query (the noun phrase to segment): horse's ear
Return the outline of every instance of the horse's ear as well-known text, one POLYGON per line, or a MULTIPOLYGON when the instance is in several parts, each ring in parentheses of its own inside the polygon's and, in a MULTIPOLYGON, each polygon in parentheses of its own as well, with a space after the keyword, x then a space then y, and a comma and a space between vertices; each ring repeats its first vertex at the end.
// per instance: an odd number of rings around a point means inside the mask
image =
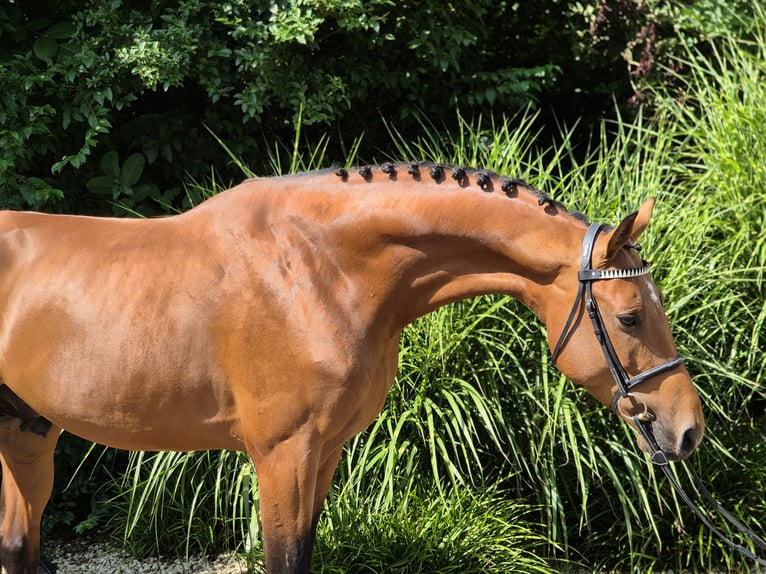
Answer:
POLYGON ((655 198, 649 198, 639 207, 638 214, 633 225, 630 240, 632 242, 637 242, 639 237, 647 227, 650 220, 655 202, 655 198))
POLYGON ((651 217, 652 210, 655 202, 655 198, 650 198, 642 204, 639 210, 627 216, 614 228, 609 232, 601 236, 594 247, 594 265, 598 262, 606 263, 612 260, 623 246, 630 242, 636 242, 647 226, 651 217))

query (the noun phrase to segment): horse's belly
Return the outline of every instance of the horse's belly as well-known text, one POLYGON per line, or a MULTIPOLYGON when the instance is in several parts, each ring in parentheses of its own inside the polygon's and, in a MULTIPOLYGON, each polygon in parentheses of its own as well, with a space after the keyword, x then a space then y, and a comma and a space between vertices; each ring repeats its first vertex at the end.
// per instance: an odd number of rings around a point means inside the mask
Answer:
POLYGON ((185 393, 181 390, 169 388, 147 393, 143 397, 129 396, 115 392, 112 396, 109 390, 96 386, 84 395, 52 389, 48 393, 54 400, 34 400, 29 403, 39 413, 71 433, 86 439, 113 447, 131 450, 169 450, 180 451, 214 449, 243 449, 238 420, 228 400, 223 403, 216 394, 208 390, 193 388, 185 393))

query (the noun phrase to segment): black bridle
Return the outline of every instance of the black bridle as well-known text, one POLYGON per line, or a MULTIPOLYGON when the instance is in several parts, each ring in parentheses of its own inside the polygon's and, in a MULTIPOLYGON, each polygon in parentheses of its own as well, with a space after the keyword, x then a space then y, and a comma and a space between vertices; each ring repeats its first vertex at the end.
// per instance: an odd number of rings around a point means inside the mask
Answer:
MULTIPOLYGON (((610 408, 612 412, 632 421, 635 427, 647 444, 651 462, 660 467, 676 491, 704 524, 722 541, 762 566, 766 566, 766 560, 760 558, 747 548, 732 541, 713 525, 707 516, 683 489, 670 468, 668 455, 659 447, 652 429, 652 423, 656 418, 642 398, 630 391, 651 378, 680 367, 684 362, 683 356, 677 356, 631 377, 627 373, 614 348, 592 292, 592 285, 595 281, 638 277, 649 274, 649 265, 645 262, 639 268, 607 270, 593 269, 592 264, 592 254, 596 239, 603 228, 603 224, 591 224, 587 230, 582 243, 581 266, 578 274, 579 284, 575 300, 552 354, 554 365, 571 334, 572 324, 584 304, 608 367, 617 386, 610 408), (643 409, 633 415, 622 410, 621 404, 626 397, 643 405, 643 409)), ((754 533, 715 500, 692 467, 687 458, 684 462, 698 494, 702 495, 721 516, 763 550, 766 550, 766 542, 754 533)), ((637 245, 629 244, 626 246, 640 249, 637 245)))
POLYGON ((581 255, 581 266, 578 275, 579 283, 575 301, 553 352, 554 364, 571 333, 570 329, 584 302, 585 308, 591 321, 593 329, 617 388, 611 403, 610 410, 632 420, 651 449, 651 460, 654 464, 667 465, 669 461, 667 456, 658 445, 651 430, 651 426, 654 416, 641 398, 631 393, 632 389, 651 378, 681 366, 684 362, 684 357, 677 356, 632 377, 628 375, 619 358, 612 343, 592 291, 592 282, 604 280, 633 278, 649 274, 649 265, 645 262, 641 267, 628 269, 604 270, 592 268, 592 254, 596 238, 603 228, 603 224, 591 224, 588 229, 583 240, 581 255), (636 414, 630 415, 622 411, 619 406, 623 398, 631 398, 641 403, 644 407, 642 411, 636 414))

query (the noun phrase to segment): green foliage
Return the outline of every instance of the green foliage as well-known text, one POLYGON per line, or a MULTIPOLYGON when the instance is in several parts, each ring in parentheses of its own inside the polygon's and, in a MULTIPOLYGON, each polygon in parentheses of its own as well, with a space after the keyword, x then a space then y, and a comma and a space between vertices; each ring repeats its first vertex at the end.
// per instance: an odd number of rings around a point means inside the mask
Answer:
POLYGON ((144 155, 137 153, 130 155, 121 166, 117 150, 113 150, 104 155, 101 162, 102 175, 95 176, 86 182, 86 188, 92 193, 111 197, 113 201, 118 202, 131 208, 138 208, 147 198, 151 197, 158 201, 162 200, 159 188, 154 184, 148 183, 138 184, 146 163, 144 155))
MULTIPOLYGON (((764 213, 766 206, 766 167, 760 159, 766 147, 763 125, 766 102, 766 34, 766 14, 760 4, 753 2, 745 12, 753 15, 750 21, 739 20, 743 37, 723 35, 707 45, 686 45, 686 56, 678 63, 684 74, 675 75, 672 87, 658 97, 658 130, 672 124, 675 135, 670 153, 679 160, 673 167, 673 179, 684 191, 682 217, 673 217, 673 224, 689 230, 675 238, 683 241, 690 256, 686 264, 676 261, 668 272, 680 294, 683 311, 678 314, 680 332, 689 345, 688 353, 699 370, 696 379, 707 406, 709 448, 700 453, 699 466, 712 472, 713 489, 763 532, 766 514, 763 498, 746 494, 763 488, 764 407, 766 403, 763 382, 766 365, 764 356, 766 308, 766 253, 764 213)), ((701 529, 697 537, 700 555, 712 563, 714 552, 720 552, 720 544, 701 529)), ((727 567, 740 564, 736 559, 728 558, 727 567)))
POLYGON ((53 536, 73 531, 79 534, 92 530, 105 519, 107 493, 102 487, 111 480, 113 474, 124 470, 126 455, 122 452, 91 443, 68 433, 62 433, 56 448, 55 457, 56 468, 53 494, 47 507, 43 527, 43 536, 53 536))
POLYGON ((190 551, 214 552, 244 544, 257 540, 259 530, 257 514, 258 495, 253 469, 246 454, 228 451, 205 451, 196 453, 131 453, 128 462, 128 470, 122 478, 118 477, 111 490, 116 493, 109 504, 115 513, 106 527, 124 535, 124 540, 135 553, 146 554, 157 549, 187 557, 190 551), (128 522, 124 523, 125 516, 130 517, 128 522))
POLYGON ((204 126, 209 126, 240 158, 256 158, 258 171, 268 168, 260 133, 283 139, 296 126, 337 126, 341 131, 381 133, 380 116, 396 121, 406 132, 417 109, 433 117, 450 117, 456 104, 478 110, 514 110, 540 101, 547 90, 609 93, 625 72, 597 70, 598 57, 584 58, 586 50, 571 51, 579 29, 587 24, 569 0, 548 0, 520 6, 486 0, 445 4, 434 0, 404 4, 383 0, 293 0, 282 2, 266 0, 188 0, 178 3, 155 0, 145 5, 131 1, 91 2, 39 0, 13 3, 0 12, 0 75, 4 88, 0 101, 0 202, 7 207, 105 212, 116 202, 143 214, 157 214, 170 202, 176 207, 187 206, 179 182, 184 178, 202 179, 211 165, 227 179, 237 174, 204 126), (111 175, 102 171, 102 158, 115 151, 122 159, 142 154, 146 165, 135 185, 96 183, 85 189, 81 182, 111 175))
POLYGON ((494 301, 476 299, 426 316, 405 329, 400 348, 400 374, 383 412, 368 431, 352 440, 341 465, 341 480, 354 490, 357 497, 368 496, 376 507, 389 508, 406 492, 416 489, 424 475, 432 477, 436 489, 485 481, 492 465, 503 461, 504 438, 510 434, 499 396, 506 374, 497 367, 504 363, 508 354, 497 338, 511 306, 507 300, 494 301))
POLYGON ((590 22, 591 38, 596 44, 592 47, 605 46, 608 51, 621 50, 621 57, 627 63, 634 92, 631 99, 634 103, 645 102, 653 104, 651 86, 668 86, 675 74, 684 69, 683 55, 689 47, 693 46, 700 51, 700 55, 708 56, 711 43, 729 37, 748 39, 758 32, 758 14, 761 9, 759 4, 750 0, 736 0, 725 2, 717 0, 696 0, 689 2, 669 2, 662 0, 653 0, 642 2, 629 2, 607 0, 596 10, 592 5, 583 8, 583 13, 590 22), (628 33, 615 41, 613 35, 628 33))
MULTIPOLYGON (((681 49, 683 39, 706 40, 730 29, 753 33, 750 3, 740 0, 731 9, 716 0, 677 3, 607 0, 597 5, 570 0, 548 0, 517 4, 485 0, 453 3, 340 0, 236 0, 224 3, 202 0, 173 3, 155 0, 144 6, 131 1, 95 2, 39 0, 13 3, 0 12, 0 75, 4 88, 0 101, 0 205, 15 208, 124 213, 119 206, 144 214, 159 214, 168 207, 189 207, 179 182, 206 177, 211 164, 226 180, 238 175, 205 126, 261 173, 270 168, 260 134, 283 139, 299 124, 317 134, 331 126, 356 136, 361 128, 373 135, 363 153, 373 153, 382 133, 381 117, 397 123, 397 129, 408 139, 417 128, 415 114, 450 121, 455 107, 482 112, 514 112, 534 104, 561 117, 601 114, 612 97, 623 103, 631 94, 629 71, 640 96, 646 93, 646 83, 681 49), (102 171, 102 159, 113 152, 126 159, 140 153, 146 163, 135 185, 81 182, 111 175, 102 171)), ((346 154, 335 146, 331 151, 336 161, 346 154)))
POLYGON ((383 572, 421 573, 540 573, 552 573, 560 570, 551 568, 537 553, 545 548, 545 540, 536 524, 531 526, 525 516, 529 506, 496 489, 476 492, 458 488, 445 497, 415 492, 387 510, 370 510, 360 505, 361 501, 353 497, 341 496, 329 504, 319 528, 313 570, 319 574, 349 574, 383 572))

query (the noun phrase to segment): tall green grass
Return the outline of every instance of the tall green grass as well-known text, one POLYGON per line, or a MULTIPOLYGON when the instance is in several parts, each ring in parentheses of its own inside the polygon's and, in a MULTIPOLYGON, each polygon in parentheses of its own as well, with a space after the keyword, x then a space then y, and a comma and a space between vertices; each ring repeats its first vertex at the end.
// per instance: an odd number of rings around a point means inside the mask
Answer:
POLYGON ((479 574, 540 574, 554 572, 543 556, 546 544, 545 537, 536 529, 530 527, 528 518, 529 506, 514 499, 513 495, 492 489, 476 491, 458 487, 445 496, 421 490, 410 491, 407 498, 387 511, 363 507, 355 497, 342 496, 331 499, 319 528, 313 571, 319 574, 381 573, 385 572, 479 574))
MULTIPOLYGON (((315 563, 317 572, 433 572, 506 571, 518 559, 519 571, 557 571, 562 561, 594 571, 727 570, 746 569, 751 565, 722 546, 679 501, 635 447, 635 434, 563 377, 550 364, 543 325, 526 309, 509 298, 483 297, 449 306, 418 320, 403 332, 399 373, 382 414, 368 430, 348 443, 320 529, 315 563)), ((422 138, 404 142, 394 131, 386 158, 431 160, 483 167, 522 178, 596 220, 614 222, 651 196, 659 197, 653 221, 642 241, 679 345, 704 399, 708 436, 692 459, 717 497, 762 533, 766 528, 766 436, 763 404, 766 239, 764 229, 766 190, 766 117, 766 37, 751 40, 724 39, 702 54, 689 47, 673 87, 655 92, 653 115, 605 122, 586 148, 573 145, 572 130, 562 128, 559 140, 541 144, 536 136, 534 113, 506 119, 465 120, 451 133, 424 121, 422 138)), ((115 526, 134 546, 217 550, 242 540, 258 557, 257 486, 246 457, 229 453, 135 455, 115 501, 115 526)), ((275 148, 274 171, 310 170, 324 163, 324 145, 304 146, 298 136, 293 144, 275 148)), ((762 30, 766 30, 766 17, 758 10, 762 30)))
MULTIPOLYGON (((764 400, 766 285, 763 278, 766 267, 766 164, 763 157, 766 150, 766 13, 760 3, 752 2, 754 17, 747 40, 731 37, 723 38, 705 50, 706 58, 691 47, 679 63, 673 91, 658 99, 658 130, 673 128, 673 173, 684 207, 682 220, 674 220, 675 225, 687 231, 676 238, 685 247, 691 259, 685 264, 676 260, 667 278, 682 298, 677 317, 679 335, 685 343, 706 408, 708 420, 708 443, 698 454, 697 465, 705 470, 713 491, 750 522, 756 531, 766 532, 766 478, 764 400)), ((695 540, 697 554, 708 563, 720 555, 728 567, 748 564, 725 553, 707 531, 689 522, 690 535, 683 543, 695 540)))
POLYGON ((160 453, 135 452, 130 454, 128 465, 130 471, 117 479, 119 495, 111 501, 115 512, 106 527, 123 533, 125 543, 140 555, 157 548, 185 555, 194 552, 215 552, 257 539, 259 533, 257 489, 254 470, 245 453, 226 451, 206 451, 191 453, 164 452, 160 453))

